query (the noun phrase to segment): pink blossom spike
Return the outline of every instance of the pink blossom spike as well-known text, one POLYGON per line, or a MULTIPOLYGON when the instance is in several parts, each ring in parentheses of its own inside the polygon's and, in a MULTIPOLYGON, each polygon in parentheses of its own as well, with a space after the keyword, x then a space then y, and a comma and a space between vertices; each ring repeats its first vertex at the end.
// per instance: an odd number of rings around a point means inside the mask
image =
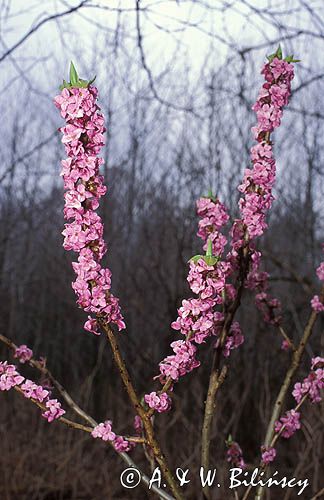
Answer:
MULTIPOLYGON (((97 156, 104 144, 104 118, 96 101, 98 92, 96 87, 81 82, 80 86, 74 87, 69 83, 54 100, 55 105, 60 111, 67 124, 59 129, 63 134, 62 139, 68 158, 62 161, 62 174, 65 190, 65 201, 64 216, 67 222, 63 231, 64 240, 63 245, 66 250, 78 253, 78 260, 72 264, 77 277, 72 286, 76 295, 78 305, 88 313, 101 316, 109 323, 115 324, 119 331, 126 328, 118 301, 111 293, 111 273, 109 269, 103 269, 100 263, 106 251, 106 247, 103 237, 103 223, 96 211, 99 205, 99 200, 106 192, 106 188, 103 183, 103 177, 98 173, 103 160, 97 156)), ((83 328, 95 334, 100 334, 96 320, 93 316, 89 316, 83 328)))

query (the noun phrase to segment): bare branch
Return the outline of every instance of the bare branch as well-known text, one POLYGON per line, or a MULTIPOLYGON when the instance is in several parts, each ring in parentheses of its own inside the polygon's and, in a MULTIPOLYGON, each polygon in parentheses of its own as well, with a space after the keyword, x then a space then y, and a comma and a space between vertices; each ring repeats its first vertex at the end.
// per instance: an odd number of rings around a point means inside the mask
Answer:
POLYGON ((61 18, 75 12, 84 6, 89 0, 82 0, 78 5, 60 13, 54 14, 46 18, 39 22, 33 27, 17 42, 5 51, 0 57, 0 63, 8 56, 11 54, 19 47, 32 35, 40 28, 44 25, 51 21, 55 19, 61 18))

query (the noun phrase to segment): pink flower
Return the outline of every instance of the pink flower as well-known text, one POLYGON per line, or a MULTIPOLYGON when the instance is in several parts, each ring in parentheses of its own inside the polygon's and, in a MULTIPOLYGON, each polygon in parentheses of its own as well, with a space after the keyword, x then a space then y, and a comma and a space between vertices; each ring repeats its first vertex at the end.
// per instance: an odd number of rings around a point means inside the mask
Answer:
POLYGON ((45 405, 48 410, 42 413, 42 416, 47 419, 49 423, 56 419, 60 418, 65 412, 62 408, 60 403, 59 403, 57 399, 51 399, 46 402, 45 405))
POLYGON ((33 355, 33 351, 23 344, 15 349, 14 357, 19 359, 20 363, 22 363, 23 364, 31 359, 33 355))
POLYGON ((42 386, 35 383, 31 380, 23 378, 16 369, 15 365, 10 365, 6 362, 0 362, 0 391, 8 391, 12 388, 19 386, 22 393, 26 398, 35 400, 41 403, 45 403, 47 410, 41 414, 45 418, 50 422, 62 416, 66 412, 61 408, 61 404, 55 399, 49 400, 49 391, 42 386))
POLYGON ((178 310, 178 317, 176 321, 171 324, 172 328, 176 330, 180 330, 182 334, 186 336, 193 332, 195 333, 195 340, 201 343, 205 338, 214 333, 214 326, 212 309, 215 302, 212 299, 206 298, 204 299, 195 299, 183 300, 182 305, 178 310))
POLYGON ((64 119, 68 116, 71 118, 79 118, 83 116, 83 111, 81 105, 80 107, 82 96, 81 92, 77 94, 73 91, 78 90, 73 88, 71 92, 66 88, 62 90, 60 95, 56 97, 54 101, 56 106, 61 110, 61 114, 64 119))
POLYGON ((199 225, 199 229, 197 235, 204 240, 205 244, 203 248, 206 250, 207 246, 207 242, 208 238, 212 241, 213 255, 221 255, 223 252, 227 241, 226 237, 219 232, 222 227, 226 224, 229 219, 229 216, 225 207, 219 200, 215 200, 209 197, 201 198, 197 201, 197 213, 200 218, 199 225))
POLYGON ((49 392, 41 386, 36 384, 27 378, 24 383, 20 386, 22 390, 25 397, 34 399, 42 403, 42 402, 48 398, 49 392))
POLYGON ((96 335, 100 335, 100 331, 99 333, 98 328, 97 320, 94 319, 89 316, 88 315, 88 320, 86 321, 84 325, 84 329, 96 335))
MULTIPOLYGON (((251 148, 252 169, 246 168, 243 181, 239 188, 243 195, 239 202, 243 225, 246 227, 250 239, 260 236, 267 226, 265 216, 273 201, 272 190, 275 181, 276 167, 272 152, 272 146, 265 141, 265 134, 273 132, 280 124, 283 108, 287 104, 291 92, 290 85, 294 74, 293 65, 275 58, 271 63, 267 63, 262 70, 266 80, 252 109, 256 112, 257 124, 252 130, 255 138, 259 144, 251 148)), ((234 238, 233 247, 235 242, 234 238)))
POLYGON ((300 420, 300 413, 294 410, 290 410, 275 423, 275 430, 278 434, 283 427, 283 430, 281 436, 285 438, 289 438, 301 427, 300 420))
POLYGON ((98 424, 91 433, 94 438, 99 438, 103 440, 104 441, 112 441, 116 438, 116 434, 112 431, 112 423, 109 419, 103 423, 98 424))
POLYGON ((219 301, 218 298, 224 289, 226 276, 230 265, 222 263, 213 265, 207 265, 203 259, 199 259, 197 263, 191 261, 189 274, 187 279, 191 289, 196 294, 200 294, 201 299, 211 298, 219 301))
POLYGON ((84 129, 72 124, 68 124, 67 126, 62 128, 62 130, 64 133, 64 135, 62 139, 63 144, 66 144, 72 142, 72 143, 77 142, 84 130, 84 129))
POLYGON ((174 341, 171 345, 175 354, 167 357, 159 363, 161 376, 160 379, 162 383, 169 377, 173 380, 176 381, 182 376, 191 371, 200 365, 199 361, 197 360, 195 356, 197 349, 191 342, 187 341, 174 341))
POLYGON ((128 452, 132 450, 136 444, 129 441, 121 436, 116 436, 116 437, 113 442, 115 448, 117 452, 128 452))
POLYGON ((233 466, 238 467, 242 469, 244 469, 247 467, 243 458, 242 450, 237 442, 233 441, 231 441, 227 443, 228 448, 227 453, 227 461, 233 465, 233 466))
POLYGON ((324 372, 323 368, 324 364, 324 358, 317 357, 312 359, 311 371, 307 377, 301 382, 297 382, 292 393, 297 403, 299 403, 305 395, 308 395, 312 403, 317 403, 321 401, 321 391, 324 387, 324 372))
POLYGON ((318 313, 323 312, 324 310, 324 305, 318 295, 316 295, 312 298, 311 303, 311 305, 314 311, 315 311, 318 313))
MULTIPOLYGON (((225 357, 229 357, 230 355, 230 351, 239 347, 244 341, 244 336, 242 335, 240 326, 238 322, 233 322, 230 328, 230 331, 226 339, 224 347, 223 353, 225 357)), ((216 348, 218 344, 218 340, 216 343, 216 348)))
POLYGON ((311 369, 313 370, 319 368, 323 368, 324 366, 324 358, 319 356, 312 358, 311 365, 311 369))
MULTIPOLYGON (((32 397, 40 402, 42 402, 47 399, 49 395, 49 391, 43 388, 45 387, 38 385, 37 385, 36 389, 35 389, 32 397)), ((42 384, 46 386, 46 382, 42 382, 44 383, 42 384)))
POLYGON ((140 418, 137 414, 134 418, 134 428, 137 434, 140 435, 142 433, 143 429, 143 425, 141 417, 140 418))
MULTIPOLYGON (((257 117, 257 124, 253 132, 258 144, 252 147, 251 152, 252 168, 246 169, 243 181, 239 189, 242 194, 239 204, 241 218, 234 221, 230 233, 232 238, 231 249, 226 258, 221 260, 228 240, 220 231, 229 219, 225 206, 211 195, 201 198, 197 202, 197 211, 199 218, 198 236, 204 241, 204 250, 208 250, 207 255, 203 257, 196 256, 190 262, 188 281, 190 287, 196 297, 183 300, 178 310, 178 317, 170 326, 184 335, 186 339, 182 344, 172 343, 174 353, 160 362, 160 373, 158 377, 162 385, 167 380, 174 382, 201 364, 196 360, 196 344, 202 343, 212 336, 218 337, 225 321, 215 309, 220 304, 226 310, 237 295, 236 288, 229 282, 229 278, 236 271, 240 273, 242 250, 246 245, 252 262, 248 280, 248 287, 258 291, 257 302, 266 320, 271 323, 278 324, 280 320, 280 304, 278 300, 267 295, 266 291, 268 274, 259 270, 260 253, 255 250, 252 240, 263 234, 267 226, 266 217, 274 199, 272 191, 276 175, 276 167, 271 144, 267 136, 279 126, 283 111, 283 106, 287 105, 291 90, 290 86, 293 75, 293 65, 278 59, 266 64, 262 71, 266 80, 253 107, 257 117)), ((222 349, 224 355, 229 356, 231 350, 238 347, 245 340, 236 321, 231 327, 222 349)), ((155 391, 145 396, 147 402, 152 409, 160 408, 160 397, 155 391)), ((220 346, 217 339, 216 347, 220 346)))
POLYGON ((34 392, 37 387, 37 386, 35 383, 28 379, 26 379, 24 383, 21 386, 21 388, 25 397, 28 398, 32 398, 34 394, 34 392))
POLYGON ((317 269, 316 272, 319 279, 319 280, 324 281, 324 263, 323 261, 317 269))
POLYGON ((112 442, 117 452, 127 452, 131 450, 135 445, 134 443, 130 442, 121 436, 116 435, 112 430, 112 422, 109 420, 98 424, 93 430, 91 434, 93 438, 99 438, 106 442, 108 441, 112 442))
POLYGON ((145 402, 149 405, 150 408, 154 409, 158 412, 161 413, 165 412, 169 410, 171 406, 171 398, 165 393, 163 393, 159 395, 155 392, 151 392, 150 394, 146 394, 144 397, 145 402))
POLYGON ((281 304, 279 300, 271 297, 265 292, 260 292, 255 297, 255 302, 258 309, 263 313, 263 317, 264 321, 270 324, 277 325, 281 322, 281 318, 280 314, 281 308, 281 304))
POLYGON ((283 341, 282 340, 281 349, 286 351, 290 349, 291 349, 291 345, 290 342, 285 339, 283 341))
POLYGON ((8 391, 12 388, 21 384, 25 379, 19 373, 16 369, 15 365, 11 365, 6 362, 0 362, 0 391, 8 391))
POLYGON ((273 448, 269 447, 267 448, 263 447, 261 448, 262 454, 262 462, 266 465, 274 461, 274 460, 276 456, 276 450, 273 448))
MULTIPOLYGON (((111 283, 111 274, 109 270, 102 268, 100 262, 106 251, 106 247, 103 237, 103 225, 100 217, 95 211, 99 205, 99 200, 106 192, 106 188, 103 183, 103 178, 99 173, 99 169, 104 160, 96 156, 104 143, 103 136, 105 131, 104 119, 96 102, 97 88, 90 86, 86 88, 64 88, 59 96, 53 100, 66 122, 66 126, 60 129, 63 134, 62 139, 68 158, 62 161, 62 175, 66 192, 64 196, 65 201, 64 216, 67 221, 63 232, 64 240, 63 245, 65 249, 79 253, 78 261, 73 263, 76 279, 72 286, 77 296, 77 304, 87 312, 101 315, 107 322, 116 324, 119 330, 126 328, 120 309, 118 299, 110 293, 111 283)), ((95 334, 99 334, 95 318, 89 317, 85 324, 85 329, 95 334)))

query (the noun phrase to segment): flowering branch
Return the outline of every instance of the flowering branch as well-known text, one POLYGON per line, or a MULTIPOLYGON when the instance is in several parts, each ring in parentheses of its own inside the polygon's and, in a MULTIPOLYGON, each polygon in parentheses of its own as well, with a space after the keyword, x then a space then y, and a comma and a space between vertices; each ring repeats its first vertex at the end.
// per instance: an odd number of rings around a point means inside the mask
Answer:
MULTIPOLYGON (((36 369, 52 383, 61 395, 70 408, 90 424, 89 427, 61 416, 56 420, 69 427, 92 434, 94 430, 99 424, 75 402, 66 390, 55 378, 46 366, 43 360, 34 360, 32 351, 25 346, 18 346, 4 335, 0 334, 0 341, 4 343, 14 354, 14 356, 18 358, 20 362, 27 362, 32 367, 36 369)), ((130 457, 127 453, 117 450, 109 439, 108 443, 126 464, 131 467, 135 468, 140 472, 141 480, 147 487, 150 483, 150 478, 143 473, 140 468, 130 457)), ((173 498, 154 484, 150 486, 152 491, 165 500, 172 500, 173 498)), ((134 443, 146 443, 145 438, 127 436, 127 441, 134 443)), ((45 412, 47 408, 39 401, 33 398, 27 398, 38 407, 45 412)), ((24 395, 22 390, 18 385, 13 388, 22 395, 24 395)))
MULTIPOLYGON (((290 92, 290 83, 293 77, 293 67, 289 60, 282 60, 282 55, 280 47, 275 54, 269 57, 269 62, 261 69, 266 81, 262 86, 256 103, 252 108, 257 114, 257 125, 251 129, 258 144, 251 148, 251 158, 253 169, 246 168, 243 181, 239 188, 243 195, 239 201, 241 219, 235 220, 232 229, 232 249, 227 259, 231 265, 229 275, 238 269, 236 284, 232 293, 233 297, 232 302, 226 308, 226 313, 221 334, 213 360, 206 403, 202 437, 202 464, 205 469, 209 469, 209 438, 213 417, 209 411, 214 405, 215 398, 221 384, 216 383, 221 372, 220 367, 223 349, 237 310, 239 308, 244 287, 255 288, 259 285, 259 277, 258 272, 261 254, 255 250, 253 240, 258 236, 262 235, 267 226, 265 218, 273 200, 272 189, 275 181, 276 167, 272 152, 272 144, 270 140, 270 135, 280 124, 284 106, 288 103, 290 92)), ((209 499, 209 489, 205 487, 204 496, 209 499)))
MULTIPOLYGON (((77 404, 47 368, 45 360, 34 360, 32 351, 25 345, 17 346, 8 338, 0 334, 0 341, 10 348, 21 364, 28 363, 51 382, 51 387, 39 385, 21 375, 16 366, 0 361, 0 391, 6 391, 13 388, 39 408, 48 422, 57 420, 69 427, 87 432, 109 444, 127 464, 137 468, 128 454, 137 444, 142 444, 150 466, 158 464, 174 497, 153 485, 151 490, 166 500, 182 500, 183 496, 155 435, 152 416, 169 410, 172 405, 172 396, 175 384, 184 376, 200 366, 197 354, 199 345, 211 339, 213 348, 212 365, 206 399, 201 441, 201 464, 205 471, 210 469, 211 432, 216 406, 216 397, 227 376, 229 364, 225 359, 245 341, 239 324, 235 319, 245 288, 255 291, 255 303, 267 322, 277 327, 284 339, 283 346, 292 349, 291 362, 273 408, 261 452, 260 475, 276 457, 275 445, 279 437, 288 438, 301 426, 299 409, 309 397, 312 403, 320 401, 320 391, 324 386, 324 358, 313 358, 310 375, 302 382, 295 384, 293 392, 297 405, 280 417, 283 405, 293 378, 299 366, 319 313, 324 311, 324 288, 311 299, 312 310, 300 341, 296 348, 282 325, 279 301, 267 295, 269 273, 260 271, 261 253, 256 248, 255 240, 267 229, 266 217, 274 199, 272 191, 277 173, 270 134, 280 125, 284 107, 288 104, 294 72, 292 63, 297 61, 291 55, 284 59, 280 48, 268 58, 262 70, 265 80, 253 109, 257 116, 257 125, 251 129, 257 143, 251 149, 252 168, 246 168, 239 190, 242 194, 239 203, 240 217, 233 222, 228 237, 221 232, 230 220, 226 208, 212 192, 196 201, 199 220, 198 235, 203 241, 204 255, 196 255, 190 259, 187 281, 194 296, 183 301, 172 327, 184 337, 171 343, 173 353, 159 363, 159 390, 145 394, 142 399, 138 395, 120 350, 114 326, 120 331, 126 328, 118 299, 111 292, 111 270, 102 266, 102 260, 107 250, 103 237, 103 222, 97 212, 100 199, 107 191, 100 170, 103 160, 98 155, 104 143, 104 119, 97 102, 98 92, 92 81, 80 79, 72 62, 69 82, 63 81, 61 92, 53 101, 67 123, 60 129, 67 156, 62 162, 65 208, 64 249, 77 252, 77 260, 71 264, 77 277, 72 284, 78 305, 89 315, 83 328, 96 335, 104 334, 110 345, 114 361, 130 401, 136 413, 134 425, 136 435, 122 436, 115 434, 111 420, 98 423, 77 404), (64 417, 65 411, 57 399, 50 399, 52 385, 57 390, 70 409, 90 425, 85 425, 64 417)), ((246 467, 240 446, 230 436, 227 440, 227 461, 241 467, 246 467)), ((317 269, 318 278, 324 282, 324 262, 317 269)), ((207 484, 202 492, 208 500, 212 497, 207 484)), ((260 486, 255 499, 262 500, 264 490, 260 486)), ((151 480, 141 473, 142 482, 148 485, 151 480)), ((242 500, 246 500, 251 492, 251 486, 245 493, 242 500)))
MULTIPOLYGON (((73 263, 77 278, 73 285, 77 298, 77 305, 96 316, 89 316, 84 326, 87 330, 99 336, 100 328, 104 330, 110 343, 115 361, 129 397, 137 413, 142 420, 148 443, 176 499, 182 498, 177 484, 171 473, 164 456, 154 436, 152 424, 138 398, 119 350, 117 340, 109 324, 115 324, 120 331, 126 327, 120 309, 118 299, 111 294, 111 271, 101 267, 101 261, 106 251, 106 245, 103 239, 103 225, 100 216, 95 212, 99 205, 99 200, 106 192, 102 177, 99 173, 99 167, 104 161, 96 156, 103 145, 104 119, 96 102, 98 91, 92 84, 93 80, 88 81, 80 79, 73 64, 71 63, 70 82, 63 81, 61 92, 54 101, 67 123, 61 130, 68 159, 62 161, 62 174, 66 191, 64 215, 68 221, 63 232, 65 237, 63 246, 67 250, 73 250, 79 254, 78 261, 73 263)), ((129 451, 133 444, 112 432, 110 420, 94 428, 93 436, 113 442, 117 451, 129 451)))
MULTIPOLYGON (((293 378, 300 364, 302 356, 305 350, 307 344, 312 334, 315 323, 318 316, 318 311, 314 310, 311 313, 303 334, 298 346, 293 353, 291 363, 286 373, 284 380, 274 404, 270 420, 268 425, 264 442, 265 448, 272 447, 272 441, 275 434, 275 424, 278 419, 282 409, 282 407, 286 397, 293 378)), ((262 499, 264 492, 263 488, 259 487, 256 498, 260 500, 262 499)), ((323 285, 320 295, 322 304, 324 302, 324 287, 323 285)))
MULTIPOLYGON (((302 337, 296 349, 293 353, 291 363, 286 373, 284 380, 274 404, 271 416, 267 429, 265 440, 264 442, 265 446, 270 446, 271 441, 274 433, 274 425, 280 414, 286 396, 293 378, 300 364, 302 356, 312 333, 318 314, 316 311, 312 311, 306 326, 302 337)), ((321 291, 322 301, 324 298, 324 286, 321 291)))
MULTIPOLYGON (((235 316, 235 314, 240 305, 242 295, 244 287, 244 283, 247 272, 249 258, 246 245, 243 250, 243 257, 240 261, 240 271, 238 281, 238 287, 236 296, 229 309, 226 315, 221 333, 219 342, 213 356, 212 367, 209 380, 209 384, 205 406, 204 420, 202 430, 201 453, 201 463, 204 470, 208 470, 210 465, 210 439, 211 429, 215 413, 216 404, 215 403, 217 393, 225 379, 228 368, 225 364, 220 371, 220 366, 223 348, 235 316)), ((209 488, 207 484, 204 489, 204 496, 209 499, 209 488)))
MULTIPOLYGON (((209 470, 209 462, 211 434, 211 426, 215 411, 215 396, 219 388, 223 383, 226 377, 227 372, 228 368, 225 364, 222 369, 220 375, 217 369, 213 369, 210 377, 206 403, 205 407, 205 411, 202 432, 201 457, 201 461, 202 465, 206 471, 209 470)), ((205 495, 208 490, 205 486, 205 495)))
POLYGON ((156 460, 160 466, 175 498, 180 500, 183 498, 178 486, 167 464, 166 460, 158 443, 154 436, 154 432, 150 416, 145 410, 141 404, 132 383, 124 361, 121 355, 115 335, 111 328, 106 322, 99 319, 99 323, 105 332, 110 343, 112 349, 114 360, 119 371, 120 375, 130 399, 137 413, 141 419, 146 433, 148 446, 150 447, 156 460))
MULTIPOLYGON (((320 390, 324 388, 324 358, 318 357, 312 359, 311 372, 302 383, 299 382, 294 385, 293 395, 297 403, 297 405, 278 420, 275 421, 271 441, 269 445, 265 445, 261 448, 262 452, 262 458, 258 470, 258 479, 264 471, 265 472, 269 464, 274 461, 276 455, 276 451, 274 447, 276 443, 281 436, 287 439, 291 437, 301 426, 300 421, 300 408, 308 398, 313 403, 319 403, 321 400, 320 390)), ((255 498, 257 500, 262 499, 264 492, 264 488, 259 485, 255 498)), ((253 486, 250 485, 243 496, 241 500, 247 500, 251 491, 253 486)))
MULTIPOLYGON (((41 372, 41 373, 58 391, 62 397, 68 405, 76 414, 80 416, 90 424, 94 427, 97 425, 96 421, 89 415, 83 410, 79 406, 61 384, 62 383, 58 382, 47 367, 43 360, 37 360, 32 357, 32 351, 30 349, 30 358, 26 359, 29 365, 41 372)), ((17 345, 4 335, 0 334, 0 341, 4 343, 8 347, 16 354, 19 349, 17 345)))

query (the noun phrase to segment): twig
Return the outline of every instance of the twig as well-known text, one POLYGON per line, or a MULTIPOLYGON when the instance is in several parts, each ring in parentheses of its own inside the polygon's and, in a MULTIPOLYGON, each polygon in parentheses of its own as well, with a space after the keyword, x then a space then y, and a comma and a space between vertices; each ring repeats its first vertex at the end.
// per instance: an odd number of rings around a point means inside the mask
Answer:
POLYGON ((267 258, 268 258, 278 267, 283 270, 285 270, 289 272, 293 278, 297 283, 301 284, 306 293, 311 293, 313 292, 313 288, 311 283, 308 279, 304 277, 299 275, 290 265, 281 261, 280 259, 273 255, 269 252, 265 250, 263 250, 263 255, 267 258))
MULTIPOLYGON (((209 381, 209 386, 205 405, 205 409, 202 433, 201 463, 205 470, 209 470, 210 461, 209 457, 210 453, 210 435, 214 414, 216 395, 223 382, 227 372, 227 365, 220 371, 221 356, 224 344, 230 328, 234 319, 236 312, 240 305, 246 276, 248 271, 249 263, 249 250, 248 243, 246 242, 241 254, 239 275, 237 282, 237 293, 235 298, 228 310, 225 318, 221 334, 220 333, 219 344, 213 356, 212 368, 209 381)), ((205 497, 209 500, 210 496, 209 488, 207 485, 203 491, 205 497)))
MULTIPOLYGON (((38 361, 33 358, 29 360, 29 364, 48 377, 71 409, 77 414, 87 421, 92 427, 87 427, 81 424, 72 421, 64 417, 61 417, 57 420, 71 428, 77 429, 86 432, 92 432, 93 428, 99 424, 89 415, 83 410, 78 405, 58 381, 54 377, 49 370, 38 361)), ((140 474, 141 480, 146 486, 150 485, 150 478, 144 474, 126 452, 117 452, 110 440, 108 443, 127 465, 130 467, 138 470, 140 474)), ((158 495, 161 498, 165 500, 174 500, 173 497, 158 487, 154 483, 150 487, 151 491, 158 495)), ((0 340, 15 353, 17 347, 10 339, 1 334, 0 335, 0 340)), ((43 410, 47 409, 37 401, 30 399, 43 410)), ((128 440, 133 441, 133 437, 128 440)))
MULTIPOLYGON (((62 423, 63 423, 69 427, 89 433, 91 433, 93 429, 92 427, 84 426, 84 425, 77 422, 75 422, 62 416, 58 420, 62 423)), ((42 403, 39 402, 39 401, 32 398, 26 398, 28 399, 40 409, 43 411, 47 410, 46 406, 42 403)), ((13 388, 20 394, 25 397, 24 394, 23 390, 18 385, 13 388)))
POLYGON ((324 488, 323 488, 315 494, 310 500, 315 500, 320 499, 323 495, 324 497, 324 488))
MULTIPOLYGON (((312 311, 306 326, 302 337, 297 348, 293 354, 291 364, 286 374, 285 378, 278 395, 274 405, 273 410, 270 421, 268 426, 265 440, 264 445, 269 447, 274 431, 274 423, 278 418, 286 395, 293 377, 300 364, 301 358, 304 351, 307 343, 312 333, 312 330, 315 323, 317 316, 317 311, 312 311)), ((324 287, 321 294, 324 295, 324 287)))
POLYGON ((129 374, 124 361, 121 355, 115 335, 109 324, 101 317, 98 317, 99 324, 106 334, 112 349, 114 360, 119 372, 130 400, 132 403, 136 412, 141 418, 146 434, 147 442, 151 449, 158 464, 167 481, 174 496, 178 500, 182 500, 183 498, 176 481, 167 464, 166 459, 154 435, 154 431, 150 417, 141 404, 130 378, 129 374))
POLYGON ((290 347, 293 351, 295 350, 295 346, 293 342, 289 337, 282 326, 282 325, 279 324, 278 327, 279 331, 282 336, 288 343, 290 347))
MULTIPOLYGON (((222 369, 220 375, 217 369, 212 371, 209 382, 209 385, 206 402, 204 418, 202 432, 202 440, 201 463, 205 471, 209 471, 210 442, 211 426, 215 410, 216 404, 215 397, 218 390, 225 380, 228 368, 225 364, 222 369)), ((204 491, 205 496, 209 499, 209 492, 208 487, 205 486, 204 491)))
POLYGON ((89 1, 87 0, 83 0, 77 5, 65 11, 58 13, 52 15, 46 18, 39 22, 33 27, 17 42, 4 52, 0 58, 0 63, 16 49, 20 46, 34 33, 42 26, 52 20, 71 14, 79 9, 89 1))
MULTIPOLYGON (((97 422, 89 415, 83 410, 79 406, 73 399, 60 383, 55 378, 46 366, 45 366, 39 361, 32 358, 29 361, 29 365, 35 368, 39 371, 51 381, 54 386, 58 391, 68 405, 74 412, 85 420, 93 427, 97 426, 97 422)), ((16 351, 17 347, 10 339, 1 334, 0 335, 0 340, 5 344, 14 352, 16 351)))
MULTIPOLYGON (((286 373, 284 381, 274 404, 271 417, 267 429, 264 445, 266 447, 270 446, 274 433, 274 426, 281 412, 282 406, 290 386, 293 377, 298 368, 307 343, 312 333, 314 324, 315 324, 318 314, 314 309, 310 315, 310 316, 301 339, 297 348, 293 353, 291 363, 286 373)), ((262 499, 264 490, 260 487, 258 490, 256 498, 260 500, 262 499)), ((321 300, 324 300, 324 286, 321 291, 321 300)))
MULTIPOLYGON (((273 448, 279 438, 282 434, 285 429, 287 424, 284 424, 280 429, 273 437, 269 447, 273 448)), ((269 464, 265 464, 261 461, 258 468, 258 474, 256 479, 258 480, 260 477, 262 472, 265 472, 269 464)), ((294 411, 298 411, 303 404, 306 400, 308 396, 308 391, 303 397, 299 403, 295 406, 294 411)), ((242 498, 242 500, 247 500, 248 497, 253 487, 254 486, 250 484, 248 488, 242 498)), ((259 487, 257 492, 256 499, 260 497, 258 497, 258 492, 260 488, 263 489, 263 487, 259 487)))
MULTIPOLYGON (((237 293, 234 300, 228 309, 225 318, 217 349, 214 354, 208 392, 206 401, 202 435, 202 441, 201 462, 203 467, 208 470, 209 466, 210 443, 209 438, 214 416, 214 412, 210 410, 215 408, 215 400, 218 390, 221 385, 217 381, 219 376, 219 368, 221 361, 223 347, 236 313, 240 306, 246 278, 249 269, 250 259, 249 236, 247 229, 244 229, 244 243, 241 249, 241 253, 239 263, 239 272, 237 277, 236 286, 237 293)), ((203 492, 205 497, 209 499, 211 494, 207 485, 203 492)), ((270 144, 270 132, 266 132, 264 140, 266 144, 270 144)))
POLYGON ((125 436, 126 440, 131 442, 145 444, 147 443, 146 439, 144 437, 134 436, 125 436))
POLYGON ((156 89, 152 73, 146 61, 143 45, 142 38, 142 34, 140 24, 140 14, 141 10, 140 3, 141 0, 135 0, 136 4, 136 20, 137 42, 138 48, 140 53, 141 61, 143 67, 147 75, 150 89, 155 99, 163 105, 174 109, 178 111, 182 111, 191 113, 196 116, 197 116, 192 107, 185 107, 179 106, 174 103, 164 100, 158 93, 156 89))
MULTIPOLYGON (((22 162, 26 159, 31 156, 38 150, 49 143, 57 134, 56 130, 54 133, 53 133, 48 137, 39 143, 30 150, 21 156, 14 160, 14 165, 16 165, 21 162, 22 162)), ((6 169, 0 179, 0 184, 3 182, 10 173, 12 168, 12 165, 6 169)))

